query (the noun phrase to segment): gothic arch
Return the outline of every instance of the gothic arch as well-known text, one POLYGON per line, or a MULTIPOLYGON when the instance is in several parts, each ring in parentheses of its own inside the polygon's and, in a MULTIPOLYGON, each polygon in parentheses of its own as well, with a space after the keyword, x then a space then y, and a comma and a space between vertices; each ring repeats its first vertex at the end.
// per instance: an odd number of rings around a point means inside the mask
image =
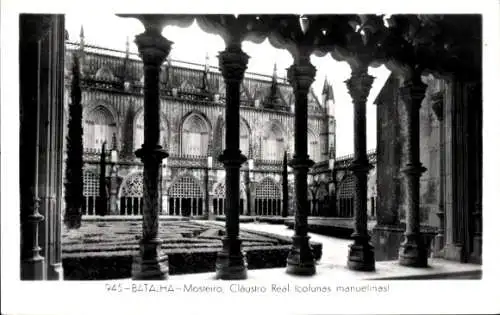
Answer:
POLYGON ((256 198, 274 198, 281 199, 281 189, 279 186, 279 184, 270 177, 266 177, 260 181, 257 185, 255 193, 256 198))
MULTIPOLYGON (((240 149, 243 154, 248 157, 250 150, 252 136, 250 126, 246 120, 242 117, 240 117, 240 149)), ((225 147, 225 121, 223 118, 217 121, 217 130, 216 135, 218 138, 218 144, 219 144, 218 148, 222 151, 225 147)))
MULTIPOLYGON (((226 190, 225 183, 225 179, 214 184, 212 191, 212 196, 213 210, 216 215, 225 215, 226 213, 225 207, 226 203, 225 194, 226 190)), ((243 183, 240 183, 239 206, 240 213, 242 216, 245 212, 247 196, 245 187, 243 183)))
POLYGON ((134 197, 143 198, 143 171, 137 171, 130 174, 123 180, 118 193, 118 198, 125 197, 134 197))
POLYGON ((86 106, 82 109, 82 116, 85 121, 86 117, 96 109, 100 107, 104 107, 109 113, 111 116, 113 121, 118 125, 120 122, 120 116, 113 105, 105 98, 100 98, 93 100, 86 106))
MULTIPOLYGON (((143 143, 144 135, 144 130, 143 126, 144 122, 144 108, 142 107, 137 110, 134 116, 133 123, 133 143, 134 149, 140 148, 143 143)), ((160 144, 164 149, 168 151, 170 144, 170 126, 167 119, 164 115, 160 115, 160 144)))
POLYGON ((102 143, 106 141, 109 149, 112 144, 113 136, 117 137, 118 129, 115 117, 106 105, 97 105, 85 113, 83 120, 83 136, 84 148, 88 148, 98 150, 100 150, 102 143))
POLYGON ((282 123, 276 120, 271 120, 264 126, 262 135, 262 139, 261 158, 264 160, 281 160, 283 157, 283 153, 287 147, 287 142, 285 129, 282 123))
POLYGON ((201 215, 203 214, 204 203, 203 201, 205 197, 203 188, 198 179, 188 172, 185 172, 176 177, 168 189, 168 209, 169 207, 168 213, 171 215, 180 215, 184 216, 201 215))
POLYGON ((203 188, 199 180, 193 175, 189 173, 185 172, 185 173, 179 175, 173 180, 171 184, 168 188, 168 197, 181 197, 204 198, 203 188))
POLYGON ((207 118, 203 113, 196 111, 192 111, 183 117, 181 121, 179 133, 180 135, 180 154, 185 155, 206 156, 208 153, 208 145, 211 138, 211 134, 212 127, 209 120, 207 118))
POLYGON ((308 128, 307 134, 308 138, 308 152, 309 158, 315 162, 319 162, 321 158, 320 144, 320 140, 317 134, 312 128, 308 128))
POLYGON ((266 216, 271 215, 277 216, 281 215, 282 209, 282 194, 279 184, 270 177, 265 177, 262 181, 258 183, 255 192, 255 212, 258 216, 262 215, 266 216))
MULTIPOLYGON (((225 180, 221 180, 213 185, 212 192, 213 196, 219 198, 225 198, 225 180)), ((242 183, 240 183, 240 197, 241 199, 245 199, 247 198, 245 185, 242 183)))
POLYGON ((212 125, 206 114, 198 110, 192 110, 186 114, 181 118, 181 122, 179 126, 179 132, 182 132, 182 129, 185 122, 188 119, 192 116, 198 116, 203 120, 206 125, 209 132, 213 131, 212 130, 212 125))
POLYGON ((123 180, 118 193, 119 205, 119 210, 121 215, 141 215, 143 212, 143 171, 137 171, 131 173, 123 180))

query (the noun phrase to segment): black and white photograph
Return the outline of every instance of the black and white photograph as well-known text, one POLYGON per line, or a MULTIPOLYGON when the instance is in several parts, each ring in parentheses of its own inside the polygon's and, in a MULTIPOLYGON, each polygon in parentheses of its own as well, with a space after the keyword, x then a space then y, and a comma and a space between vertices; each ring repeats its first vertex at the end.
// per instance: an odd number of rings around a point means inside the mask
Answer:
POLYGON ((500 3, 491 1, 476 10, 471 3, 448 13, 444 4, 403 7, 385 2, 349 9, 323 3, 313 11, 280 2, 269 13, 264 3, 226 7, 218 1, 204 13, 188 11, 187 4, 131 5, 89 3, 81 11, 62 3, 34 4, 10 1, 2 4, 1 196, 2 266, 2 314, 32 314, 245 313, 303 314, 372 313, 494 313, 500 310, 493 286, 498 278, 499 240, 495 197, 499 192, 497 107, 500 3))

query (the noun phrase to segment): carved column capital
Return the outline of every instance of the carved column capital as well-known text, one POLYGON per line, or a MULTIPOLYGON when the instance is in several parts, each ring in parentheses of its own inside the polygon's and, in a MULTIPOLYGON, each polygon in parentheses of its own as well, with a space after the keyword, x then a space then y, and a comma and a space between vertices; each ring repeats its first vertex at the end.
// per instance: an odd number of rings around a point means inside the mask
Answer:
POLYGON ((249 57, 240 47, 236 46, 230 46, 223 51, 219 53, 219 67, 222 73, 223 77, 226 82, 234 82, 238 84, 242 81, 245 72, 247 68, 249 57))
POLYGON ((348 91, 352 98, 353 102, 361 102, 365 103, 369 95, 372 85, 374 81, 374 77, 368 74, 368 68, 363 68, 358 70, 352 71, 351 78, 345 81, 346 85, 347 85, 348 91))
POLYGON ((135 42, 138 48, 140 56, 143 61, 145 66, 154 66, 159 67, 163 62, 170 52, 173 43, 162 36, 160 32, 153 29, 150 29, 136 36, 135 42))
POLYGON ((294 92, 301 92, 308 93, 311 85, 314 81, 316 72, 316 68, 311 64, 309 60, 302 59, 297 63, 293 64, 287 71, 287 79, 291 82, 294 92))
POLYGON ((420 108, 423 100, 425 98, 427 86, 420 80, 415 79, 407 81, 402 83, 399 89, 399 94, 405 104, 410 104, 416 106, 416 108, 420 108))

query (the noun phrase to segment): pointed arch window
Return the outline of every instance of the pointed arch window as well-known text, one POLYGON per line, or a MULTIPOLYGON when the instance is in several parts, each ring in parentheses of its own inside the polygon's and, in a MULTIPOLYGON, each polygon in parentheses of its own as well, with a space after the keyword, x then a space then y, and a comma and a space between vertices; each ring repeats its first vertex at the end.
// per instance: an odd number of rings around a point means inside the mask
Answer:
POLYGON ((194 114, 187 118, 184 122, 182 126, 182 155, 202 156, 206 156, 207 152, 209 136, 209 130, 207 122, 200 115, 194 114))
POLYGON ((84 122, 84 148, 91 149, 100 150, 102 143, 106 141, 110 146, 112 142, 113 134, 116 134, 117 130, 116 124, 111 113, 108 109, 103 106, 98 106, 89 113, 86 118, 84 122))
MULTIPOLYGON (((140 149, 144 141, 144 113, 142 110, 137 116, 135 121, 134 136, 134 146, 135 150, 140 149)), ((168 150, 169 141, 168 140, 168 128, 167 123, 162 118, 160 121, 160 136, 159 143, 164 149, 168 150)))
MULTIPOLYGON (((247 125, 242 121, 240 121, 240 150, 242 154, 248 157, 249 156, 250 140, 250 131, 247 125)), ((222 136, 221 140, 222 146, 222 150, 226 149, 225 148, 225 142, 226 128, 224 124, 222 127, 222 136)))
POLYGON ((263 150, 262 159, 267 160, 282 160, 283 156, 285 145, 284 133, 278 124, 273 123, 268 129, 263 138, 263 150))
POLYGON ((308 130, 308 154, 311 160, 312 159, 316 163, 320 161, 320 146, 318 137, 310 130, 308 130))

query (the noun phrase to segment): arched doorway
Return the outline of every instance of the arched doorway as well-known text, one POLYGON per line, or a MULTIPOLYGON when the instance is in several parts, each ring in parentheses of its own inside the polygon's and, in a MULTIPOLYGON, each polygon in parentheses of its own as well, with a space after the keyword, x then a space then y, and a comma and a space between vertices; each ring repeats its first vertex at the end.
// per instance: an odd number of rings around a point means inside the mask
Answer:
POLYGON ((278 185, 275 181, 268 177, 266 177, 260 182, 256 188, 255 197, 255 211, 256 215, 261 216, 280 216, 282 209, 282 200, 281 191, 278 185))
POLYGON ((168 199, 169 206, 168 215, 199 216, 203 215, 203 206, 204 194, 198 180, 193 176, 189 174, 180 175, 173 183, 168 190, 169 201, 168 199))

